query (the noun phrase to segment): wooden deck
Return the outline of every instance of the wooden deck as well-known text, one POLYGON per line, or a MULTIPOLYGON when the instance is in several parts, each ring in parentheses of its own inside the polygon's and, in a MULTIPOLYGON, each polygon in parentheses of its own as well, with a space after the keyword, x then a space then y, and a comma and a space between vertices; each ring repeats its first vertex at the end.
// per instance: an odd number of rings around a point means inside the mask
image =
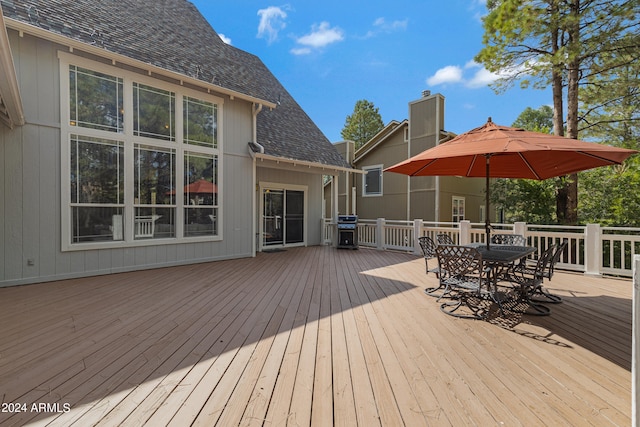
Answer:
POLYGON ((546 318, 510 314, 485 321, 459 319, 443 314, 434 298, 425 295, 422 290, 437 279, 425 275, 424 260, 409 254, 362 249, 354 251, 321 246, 261 254, 253 258, 0 289, 0 425, 113 426, 341 425, 345 426, 496 425, 514 426, 557 425, 627 426, 631 424, 631 281, 597 278, 558 272, 548 286, 566 299, 546 318))

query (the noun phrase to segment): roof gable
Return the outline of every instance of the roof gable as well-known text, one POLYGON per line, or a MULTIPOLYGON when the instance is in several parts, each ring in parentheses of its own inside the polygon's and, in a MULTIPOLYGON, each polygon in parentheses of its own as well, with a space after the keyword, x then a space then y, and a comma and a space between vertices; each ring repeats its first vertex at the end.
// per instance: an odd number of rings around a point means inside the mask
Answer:
POLYGON ((222 40, 193 4, 185 0, 58 0, 0 0, 4 16, 67 38, 210 84, 277 105, 275 109, 264 109, 258 116, 258 142, 265 147, 265 153, 285 157, 346 167, 345 162, 328 140, 258 57, 226 44, 222 40))
POLYGON ((366 157, 370 153, 376 150, 376 148, 388 141, 401 131, 404 133, 404 129, 408 126, 408 120, 405 119, 401 122, 394 120, 388 123, 388 124, 354 153, 354 164, 366 157))

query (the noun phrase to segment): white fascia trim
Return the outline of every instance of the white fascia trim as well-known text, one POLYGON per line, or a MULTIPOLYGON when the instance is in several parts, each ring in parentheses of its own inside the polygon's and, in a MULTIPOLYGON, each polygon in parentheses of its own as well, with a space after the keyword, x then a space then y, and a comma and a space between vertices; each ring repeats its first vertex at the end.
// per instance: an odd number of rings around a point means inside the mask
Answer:
POLYGON ((0 77, 0 98, 7 109, 8 121, 7 125, 11 128, 15 125, 19 126, 24 125, 25 121, 21 97, 16 73, 10 46, 4 17, 0 6, 0 77))
POLYGON ((75 49, 100 57, 111 59, 112 65, 121 64, 131 66, 146 72, 165 76, 177 80, 181 83, 187 83, 204 88, 211 92, 227 95, 233 100, 235 98, 261 104, 270 108, 277 108, 276 103, 254 97, 210 83, 205 82, 189 76, 175 72, 170 71, 123 55, 111 52, 105 49, 87 44, 17 20, 6 18, 7 27, 18 31, 21 35, 25 33, 68 47, 71 52, 75 49))
POLYGON ((279 163, 292 164, 290 165, 318 169, 329 172, 340 172, 363 173, 361 170, 345 167, 323 164, 323 163, 300 160, 292 159, 281 157, 260 153, 255 153, 255 158, 259 160, 264 160, 279 163))

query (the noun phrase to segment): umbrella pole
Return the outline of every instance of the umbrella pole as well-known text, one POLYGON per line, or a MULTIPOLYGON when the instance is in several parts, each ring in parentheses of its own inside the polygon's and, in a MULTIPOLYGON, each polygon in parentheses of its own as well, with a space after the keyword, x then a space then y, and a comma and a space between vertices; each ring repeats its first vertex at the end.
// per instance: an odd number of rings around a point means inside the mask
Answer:
POLYGON ((485 154, 486 162, 486 179, 485 183, 486 189, 485 222, 486 240, 487 251, 490 249, 490 235, 491 231, 490 216, 490 178, 490 154, 485 154))

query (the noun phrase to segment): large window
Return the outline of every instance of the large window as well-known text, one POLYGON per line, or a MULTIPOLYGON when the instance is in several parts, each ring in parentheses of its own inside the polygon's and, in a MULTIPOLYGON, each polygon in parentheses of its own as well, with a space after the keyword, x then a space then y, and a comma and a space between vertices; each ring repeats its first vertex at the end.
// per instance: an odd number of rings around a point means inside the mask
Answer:
POLYGON ((83 248, 88 244, 95 246, 129 246, 187 241, 193 239, 221 239, 220 190, 220 132, 221 100, 206 93, 200 93, 113 67, 95 63, 60 52, 61 74, 62 111, 69 114, 63 121, 62 132, 63 150, 62 167, 68 177, 63 179, 63 218, 69 218, 63 225, 65 249, 83 248))
POLYGON ((365 172, 363 175, 363 196, 382 196, 382 165, 378 165, 376 166, 363 167, 363 171, 365 172))

